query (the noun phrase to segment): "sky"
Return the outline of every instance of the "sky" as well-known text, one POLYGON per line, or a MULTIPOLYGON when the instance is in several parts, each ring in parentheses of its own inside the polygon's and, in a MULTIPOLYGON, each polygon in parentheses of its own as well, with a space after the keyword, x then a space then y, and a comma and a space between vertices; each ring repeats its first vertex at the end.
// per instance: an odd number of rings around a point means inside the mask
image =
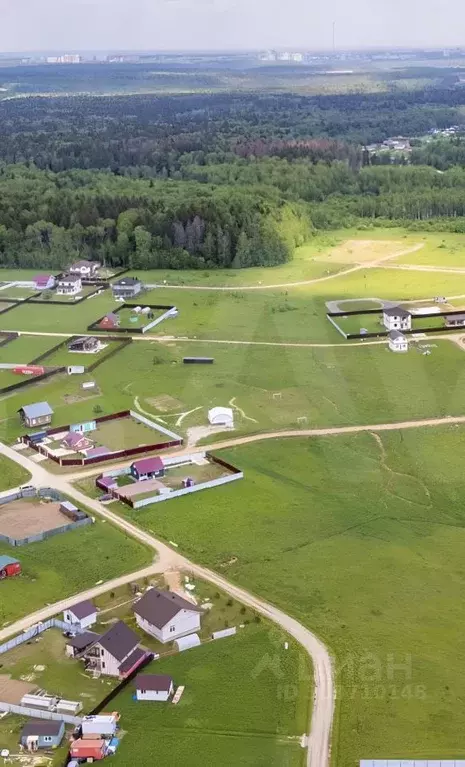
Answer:
POLYGON ((332 22, 336 21, 336 46, 342 48, 417 46, 441 47, 464 44, 465 4, 462 0, 380 0, 332 0, 322 3, 317 0, 0 0, 0 51, 147 50, 242 50, 274 48, 309 49, 331 48, 332 42, 332 22))

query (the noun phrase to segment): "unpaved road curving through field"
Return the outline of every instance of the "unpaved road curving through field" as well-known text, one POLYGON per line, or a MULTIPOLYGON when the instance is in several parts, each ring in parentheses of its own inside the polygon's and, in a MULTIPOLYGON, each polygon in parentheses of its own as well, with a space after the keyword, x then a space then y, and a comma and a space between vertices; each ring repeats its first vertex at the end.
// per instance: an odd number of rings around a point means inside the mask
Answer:
POLYGON ((216 573, 193 563, 150 534, 112 512, 98 501, 86 496, 70 484, 67 478, 62 475, 54 475, 22 454, 0 442, 0 453, 19 464, 32 474, 32 483, 37 486, 51 486, 63 492, 77 502, 84 505, 134 538, 151 548, 158 557, 156 564, 89 590, 35 612, 0 631, 1 641, 41 621, 45 620, 80 600, 92 597, 142 576, 171 569, 186 570, 215 585, 257 611, 289 633, 305 650, 312 660, 314 672, 314 697, 310 715, 307 757, 307 767, 329 767, 330 741, 334 709, 334 684, 331 658, 324 644, 304 626, 278 608, 228 581, 216 573))

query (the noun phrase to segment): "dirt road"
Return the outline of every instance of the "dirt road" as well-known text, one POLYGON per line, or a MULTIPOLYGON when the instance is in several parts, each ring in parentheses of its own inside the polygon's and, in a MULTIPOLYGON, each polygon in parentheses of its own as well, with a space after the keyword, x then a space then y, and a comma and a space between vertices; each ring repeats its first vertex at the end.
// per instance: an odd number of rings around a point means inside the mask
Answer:
POLYGON ((32 484, 39 486, 52 486, 66 494, 78 503, 84 504, 97 514, 118 527, 153 550, 158 559, 155 565, 86 591, 80 594, 41 609, 0 631, 0 639, 3 640, 36 623, 49 617, 81 600, 94 597, 98 594, 142 576, 171 569, 180 569, 191 572, 199 577, 216 585, 232 596, 253 608, 288 632, 307 652, 313 663, 315 687, 313 705, 310 718, 307 758, 307 767, 329 767, 330 741, 334 707, 334 685, 331 658, 324 644, 303 625, 271 604, 229 582, 214 572, 193 563, 153 536, 115 514, 96 500, 86 496, 70 484, 67 477, 52 474, 23 455, 0 442, 0 452, 32 473, 32 484))
POLYGON ((418 243, 410 247, 397 251, 391 254, 369 262, 359 263, 335 273, 312 279, 293 282, 282 283, 267 285, 261 285, 243 286, 239 285, 221 286, 176 285, 174 284, 147 284, 147 288, 154 289, 162 288, 169 289, 208 291, 225 291, 238 290, 242 291, 271 290, 285 288, 299 287, 324 282, 356 272, 363 269, 375 268, 387 261, 407 255, 418 251, 424 247, 424 243, 418 243))

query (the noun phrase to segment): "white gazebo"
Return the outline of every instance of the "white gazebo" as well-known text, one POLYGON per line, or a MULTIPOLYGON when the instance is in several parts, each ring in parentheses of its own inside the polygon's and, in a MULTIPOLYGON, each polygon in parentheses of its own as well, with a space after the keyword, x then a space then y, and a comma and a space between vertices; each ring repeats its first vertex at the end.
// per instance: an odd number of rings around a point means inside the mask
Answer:
POLYGON ((232 428, 234 427, 234 417, 232 408, 219 407, 215 407, 208 411, 208 418, 210 424, 215 426, 222 425, 232 428))

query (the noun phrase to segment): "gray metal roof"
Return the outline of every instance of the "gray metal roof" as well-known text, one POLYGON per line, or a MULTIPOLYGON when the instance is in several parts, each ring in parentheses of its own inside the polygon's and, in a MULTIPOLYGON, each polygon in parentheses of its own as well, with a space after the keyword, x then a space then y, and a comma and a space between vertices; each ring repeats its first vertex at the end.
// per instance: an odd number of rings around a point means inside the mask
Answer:
POLYGON ((400 306, 393 306, 391 307, 386 307, 383 309, 383 313, 388 316, 395 316, 406 317, 410 316, 410 312, 402 307, 400 306))
POLYGON ((47 402, 42 402, 23 406, 21 409, 27 418, 36 418, 53 415, 53 410, 47 402))
POLYGON ((446 322, 461 321, 465 321, 465 313, 460 313, 458 314, 450 315, 446 316, 446 322))
POLYGON ((7 555, 0 555, 0 569, 5 567, 8 565, 15 564, 19 563, 19 560, 15 558, 11 557, 7 555))
POLYGON ((58 736, 62 730, 63 722, 55 720, 47 720, 39 719, 37 720, 31 720, 26 723, 21 732, 21 737, 38 736, 58 736))
POLYGON ((406 340, 405 335, 401 332, 397 330, 391 330, 388 335, 393 340, 399 339, 406 340))

